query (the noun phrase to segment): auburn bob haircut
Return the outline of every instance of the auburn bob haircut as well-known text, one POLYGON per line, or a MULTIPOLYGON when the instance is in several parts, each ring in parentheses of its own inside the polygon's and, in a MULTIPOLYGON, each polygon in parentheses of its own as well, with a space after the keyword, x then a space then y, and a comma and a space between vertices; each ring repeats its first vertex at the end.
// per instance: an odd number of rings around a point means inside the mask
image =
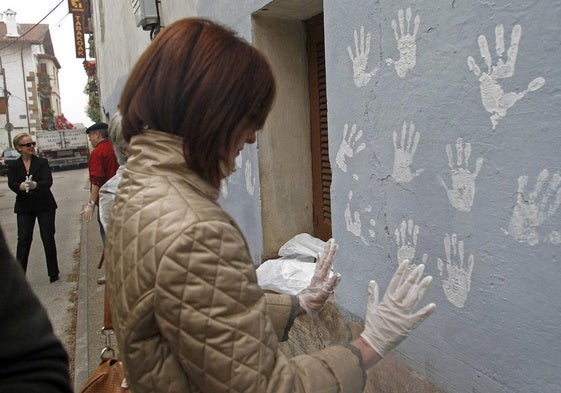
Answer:
POLYGON ((275 94, 275 84, 270 65, 259 51, 230 30, 206 19, 186 18, 175 22, 161 31, 137 61, 124 88, 119 105, 122 116, 123 135, 126 141, 148 128, 182 136, 184 140, 183 147, 186 164, 204 179, 218 188, 221 179, 220 162, 220 151, 228 150, 244 127, 262 128, 273 102, 275 94))

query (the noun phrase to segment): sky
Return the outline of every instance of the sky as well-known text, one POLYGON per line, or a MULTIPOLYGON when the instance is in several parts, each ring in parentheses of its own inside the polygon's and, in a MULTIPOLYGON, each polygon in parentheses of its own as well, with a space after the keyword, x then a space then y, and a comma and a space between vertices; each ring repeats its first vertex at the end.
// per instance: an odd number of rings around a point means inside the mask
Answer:
POLYGON ((17 12, 16 19, 17 23, 36 24, 52 10, 57 7, 41 24, 49 24, 51 37, 53 43, 55 54, 60 64, 59 75, 62 112, 71 123, 82 123, 87 127, 93 123, 86 114, 85 109, 89 98, 83 92, 87 79, 82 63, 83 59, 77 59, 75 55, 74 34, 72 20, 72 16, 68 11, 68 0, 59 0, 0 0, 0 12, 10 9, 17 12))

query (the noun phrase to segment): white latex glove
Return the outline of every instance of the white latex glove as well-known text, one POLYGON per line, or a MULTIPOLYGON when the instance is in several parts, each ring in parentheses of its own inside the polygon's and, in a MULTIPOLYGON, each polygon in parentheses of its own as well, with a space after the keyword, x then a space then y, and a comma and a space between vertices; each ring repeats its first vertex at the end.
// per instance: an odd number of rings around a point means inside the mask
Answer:
POLYGON ((37 182, 33 181, 32 178, 33 175, 28 175, 30 176, 26 177, 26 181, 29 185, 29 189, 33 189, 32 190, 37 188, 37 182))
POLYGON ((378 302, 378 288, 375 281, 371 281, 369 287, 369 298, 366 313, 365 329, 360 335, 380 356, 384 356, 402 341, 422 322, 435 310, 435 304, 431 303, 415 313, 411 313, 422 298, 432 280, 432 276, 427 276, 421 280, 425 266, 422 264, 416 267, 410 274, 406 275, 410 260, 406 260, 399 265, 380 304, 378 302))
POLYGON ((314 274, 308 287, 301 292, 298 296, 300 307, 305 310, 308 316, 313 317, 323 309, 327 300, 334 290, 341 278, 341 274, 333 274, 330 279, 330 272, 332 268, 333 262, 338 246, 333 239, 329 239, 326 245, 323 253, 319 253, 316 263, 314 274))
POLYGON ((84 209, 80 213, 85 221, 88 222, 92 219, 95 209, 95 205, 93 205, 87 204, 84 209))

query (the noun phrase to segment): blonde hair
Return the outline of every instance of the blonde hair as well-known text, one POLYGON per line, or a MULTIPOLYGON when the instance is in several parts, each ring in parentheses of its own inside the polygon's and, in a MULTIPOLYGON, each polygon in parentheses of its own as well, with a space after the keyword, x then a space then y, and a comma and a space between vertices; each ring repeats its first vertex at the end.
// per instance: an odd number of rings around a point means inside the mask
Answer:
POLYGON ((19 146, 19 142, 22 138, 27 137, 31 137, 28 133, 24 132, 23 132, 15 135, 12 140, 14 148, 19 151, 20 150, 16 147, 19 146))
POLYGON ((117 111, 111 118, 109 123, 108 130, 108 139, 112 145, 119 165, 123 165, 127 162, 127 157, 120 148, 128 149, 129 147, 128 143, 124 140, 123 136, 121 123, 122 117, 120 111, 117 111))

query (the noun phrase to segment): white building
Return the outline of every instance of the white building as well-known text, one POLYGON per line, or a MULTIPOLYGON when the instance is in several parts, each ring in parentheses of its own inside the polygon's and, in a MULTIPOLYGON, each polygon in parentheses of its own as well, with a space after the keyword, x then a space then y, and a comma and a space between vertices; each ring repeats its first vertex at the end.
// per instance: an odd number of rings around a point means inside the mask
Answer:
POLYGON ((58 71, 61 67, 55 55, 48 24, 23 24, 17 23, 16 12, 8 9, 0 13, 0 67, 3 71, 0 83, 0 151, 11 146, 10 138, 19 132, 29 132, 33 135, 36 130, 52 128, 54 116, 61 114, 61 108, 58 71))

